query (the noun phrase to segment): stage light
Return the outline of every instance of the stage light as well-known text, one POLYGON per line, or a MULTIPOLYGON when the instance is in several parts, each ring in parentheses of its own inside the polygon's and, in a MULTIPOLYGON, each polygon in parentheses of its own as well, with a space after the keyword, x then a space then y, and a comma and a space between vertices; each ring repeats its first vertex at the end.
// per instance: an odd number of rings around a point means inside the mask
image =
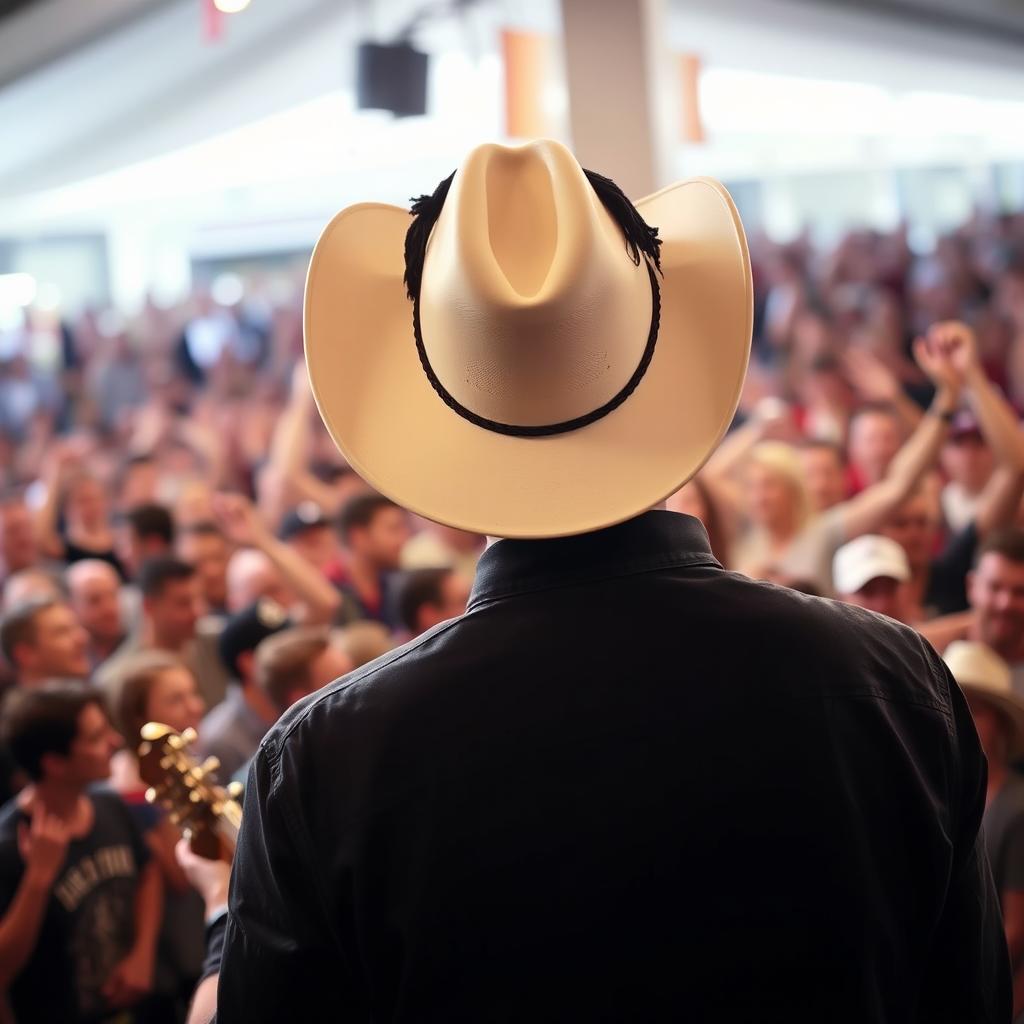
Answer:
POLYGON ((218 11, 227 14, 239 13, 249 6, 250 0, 214 0, 214 5, 218 11))

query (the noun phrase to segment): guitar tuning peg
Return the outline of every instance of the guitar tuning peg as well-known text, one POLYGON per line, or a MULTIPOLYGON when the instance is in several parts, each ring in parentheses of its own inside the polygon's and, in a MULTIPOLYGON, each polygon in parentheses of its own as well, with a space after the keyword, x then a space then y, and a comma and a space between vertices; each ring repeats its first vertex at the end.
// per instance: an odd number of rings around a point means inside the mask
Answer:
POLYGON ((181 735, 182 746, 188 746, 195 742, 197 738, 197 733, 195 729, 191 728, 187 728, 181 735))
POLYGON ((176 751, 181 750, 185 745, 183 737, 178 735, 169 735, 166 740, 167 746, 176 751))
POLYGON ((197 777, 200 779, 211 773, 215 773, 220 767, 220 762, 218 758, 214 756, 209 756, 202 764, 196 772, 197 777))
POLYGON ((227 788, 228 795, 233 799, 236 800, 242 795, 244 787, 242 783, 238 781, 234 781, 229 784, 227 788))
POLYGON ((161 768, 165 771, 169 771, 175 764, 174 758, 170 756, 166 755, 161 758, 159 763, 161 768))
POLYGON ((202 794, 198 791, 193 789, 189 794, 189 798, 191 802, 197 804, 201 803, 203 799, 202 794))

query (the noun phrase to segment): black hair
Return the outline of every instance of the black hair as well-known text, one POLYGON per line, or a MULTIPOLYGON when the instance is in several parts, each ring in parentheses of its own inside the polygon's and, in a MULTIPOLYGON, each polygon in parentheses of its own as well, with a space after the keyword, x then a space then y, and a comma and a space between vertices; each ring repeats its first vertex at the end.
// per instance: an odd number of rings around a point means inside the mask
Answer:
POLYGON ((195 567, 189 563, 171 556, 159 556, 145 561, 140 568, 138 578, 138 587, 145 598, 160 597, 167 585, 173 582, 192 579, 196 572, 195 567))
POLYGON ((397 605, 400 618, 404 626, 413 634, 419 634, 418 614, 421 608, 427 605, 441 606, 443 599, 442 589, 445 579, 451 575, 453 570, 446 568, 426 568, 409 571, 399 585, 397 596, 397 605))

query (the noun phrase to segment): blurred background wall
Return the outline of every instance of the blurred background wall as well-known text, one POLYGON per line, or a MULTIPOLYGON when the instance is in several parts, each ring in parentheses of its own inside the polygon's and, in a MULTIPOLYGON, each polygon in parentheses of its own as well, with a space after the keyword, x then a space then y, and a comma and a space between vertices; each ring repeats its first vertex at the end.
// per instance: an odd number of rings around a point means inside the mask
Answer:
POLYGON ((197 285, 217 283, 223 299, 255 279, 270 291, 293 289, 326 218, 346 204, 361 199, 401 203, 446 175, 473 144, 544 133, 605 157, 598 169, 617 173, 635 194, 695 173, 724 179, 740 205, 749 233, 785 243, 806 233, 825 246, 852 228, 905 229, 916 252, 973 216, 1024 207, 1024 6, 993 0, 610 0, 253 0, 234 15, 220 12, 211 0, 6 0, 0 14, 0 330, 28 305, 74 315, 86 303, 134 312, 146 301, 175 304, 197 285), (383 109, 359 109, 359 46, 404 43, 426 56, 424 113, 403 117, 383 109), (649 91, 627 80, 638 67, 649 91))

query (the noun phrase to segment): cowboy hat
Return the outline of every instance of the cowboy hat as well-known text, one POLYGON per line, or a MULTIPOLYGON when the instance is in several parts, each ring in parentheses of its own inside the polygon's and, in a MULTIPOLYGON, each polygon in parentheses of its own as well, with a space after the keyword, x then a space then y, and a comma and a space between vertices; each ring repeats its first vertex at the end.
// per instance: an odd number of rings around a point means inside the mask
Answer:
POLYGON ((982 699, 1003 714, 1010 726, 1009 757, 1015 759, 1024 753, 1024 702, 1013 691, 1010 667, 998 654, 985 644, 969 641, 954 641, 946 648, 944 659, 948 668, 965 694, 982 699))
POLYGON ((739 216, 725 188, 709 178, 692 178, 631 204, 609 179, 582 169, 569 150, 555 141, 541 141, 515 148, 487 144, 472 151, 454 175, 409 210, 377 203, 348 206, 330 221, 314 249, 307 279, 304 314, 305 351, 312 388, 324 424, 349 463, 367 482, 403 506, 440 523, 493 536, 537 538, 586 533, 627 519, 660 502, 696 473, 728 428, 737 405, 749 355, 753 300, 748 251, 739 216))

